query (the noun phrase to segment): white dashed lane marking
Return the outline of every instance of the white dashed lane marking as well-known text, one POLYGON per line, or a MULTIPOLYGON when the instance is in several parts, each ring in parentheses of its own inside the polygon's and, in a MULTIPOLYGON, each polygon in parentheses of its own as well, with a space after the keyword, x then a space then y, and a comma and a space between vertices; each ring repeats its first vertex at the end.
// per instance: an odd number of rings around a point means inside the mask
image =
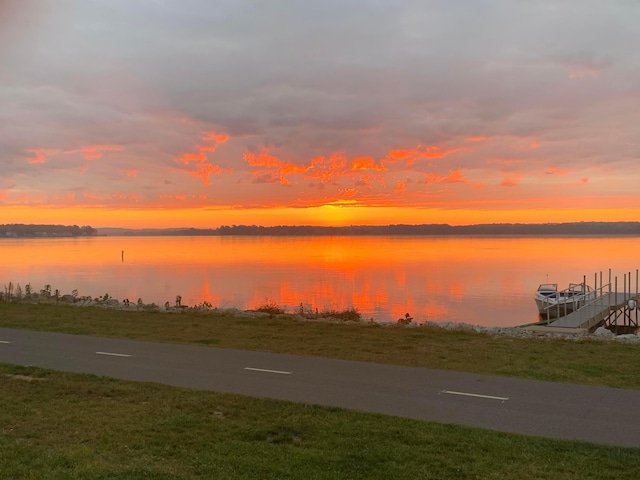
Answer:
POLYGON ((441 393, 452 395, 464 396, 478 398, 496 400, 503 402, 509 400, 509 397, 505 397, 486 395, 471 393, 445 390, 441 393))
POLYGON ((257 368, 249 367, 245 367, 244 370, 255 371, 260 372, 277 374, 288 375, 292 374, 292 372, 275 370, 257 368))

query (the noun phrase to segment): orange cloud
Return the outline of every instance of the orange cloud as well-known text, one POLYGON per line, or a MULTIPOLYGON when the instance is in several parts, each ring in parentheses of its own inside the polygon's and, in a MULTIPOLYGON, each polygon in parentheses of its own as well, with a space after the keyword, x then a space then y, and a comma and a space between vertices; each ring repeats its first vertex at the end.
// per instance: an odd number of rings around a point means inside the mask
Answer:
POLYGON ((177 163, 178 162, 187 165, 192 162, 204 162, 208 159, 205 153, 201 151, 197 153, 186 153, 179 157, 175 159, 177 163))
POLYGON ((294 164, 285 164, 281 166, 280 165, 280 170, 283 175, 306 172, 309 168, 310 167, 306 167, 294 164))
POLYGON ((486 141, 491 139, 491 137, 479 136, 471 136, 466 138, 465 137, 465 141, 470 142, 479 142, 486 141))
POLYGON ((200 152, 213 152, 216 150, 217 146, 218 145, 198 145, 197 148, 200 152))
POLYGON ((401 160, 411 156, 415 154, 416 153, 416 149, 412 150, 402 149, 396 149, 389 152, 389 157, 393 159, 394 160, 401 160))
POLYGON ((436 159, 443 158, 451 154, 461 150, 461 148, 457 147, 446 149, 436 146, 427 146, 423 148, 419 147, 412 149, 399 149, 391 150, 388 155, 388 159, 392 161, 405 160, 407 166, 414 164, 416 160, 423 159, 436 159))
POLYGON ((462 183, 466 181, 466 177, 462 173, 461 169, 457 169, 449 172, 448 176, 447 176, 441 181, 444 183, 462 183))
POLYGON ((202 139, 206 141, 210 141, 212 140, 219 144, 219 143, 223 143, 227 141, 230 137, 229 134, 223 133, 218 133, 211 131, 209 132, 202 132, 202 139))
POLYGON ((137 175, 137 170, 135 169, 130 169, 132 170, 128 170, 125 172, 127 176, 132 177, 138 176, 137 175))
POLYGON ((345 172, 346 164, 346 160, 342 152, 335 152, 329 157, 320 156, 311 160, 309 169, 305 174, 305 178, 318 180, 323 183, 327 183, 336 176, 343 174, 345 172))
POLYGON ((298 174, 307 171, 310 167, 284 162, 274 155, 271 155, 266 147, 262 147, 257 153, 245 151, 242 158, 253 167, 265 167, 267 171, 255 168, 252 173, 255 177, 256 183, 279 183, 283 185, 290 185, 291 183, 287 176, 291 174, 298 174))
POLYGON ((196 152, 189 152, 185 153, 179 157, 175 158, 175 161, 185 165, 194 164, 193 169, 187 169, 183 170, 188 174, 200 178, 204 185, 210 185, 210 180, 209 178, 211 174, 232 173, 231 169, 222 169, 220 166, 209 163, 207 153, 215 152, 218 144, 226 142, 229 138, 229 134, 217 134, 214 132, 202 132, 202 139, 206 141, 213 141, 217 143, 206 145, 196 145, 196 152))
POLYGON ((442 158, 448 155, 456 152, 460 150, 460 148, 441 149, 440 147, 434 146, 427 147, 419 154, 424 158, 431 159, 442 158))
POLYGON ((211 174, 219 175, 224 172, 231 173, 229 169, 222 169, 220 166, 207 163, 201 163, 197 165, 196 170, 186 172, 190 175, 200 178, 204 185, 210 185, 210 180, 209 178, 211 174))
POLYGON ((108 144, 106 145, 93 145, 77 148, 79 149, 68 149, 63 152, 67 154, 81 153, 85 159, 89 160, 93 159, 97 159, 101 158, 104 152, 109 151, 119 151, 123 150, 123 146, 114 144, 108 144))
MULTIPOLYGON (((287 176, 293 174, 302 174, 303 178, 320 181, 322 183, 327 183, 337 176, 343 176, 349 173, 346 167, 347 162, 342 152, 335 152, 328 157, 320 156, 311 159, 308 165, 302 165, 285 162, 270 153, 266 147, 262 147, 258 152, 245 151, 243 158, 253 167, 263 167, 264 169, 257 168, 251 173, 257 177, 258 183, 272 183, 291 184, 287 176)), ((372 161, 371 165, 373 169, 381 168, 372 161)), ((364 163, 356 163, 356 165, 364 166, 364 163)))
POLYGON ((396 186, 394 189, 394 193, 403 193, 407 191, 406 183, 403 181, 399 180, 398 182, 397 180, 396 186))
POLYGON ((33 154, 34 154, 35 158, 30 159, 28 162, 32 164, 43 163, 46 161, 46 157, 60 153, 60 149, 30 149, 26 151, 33 154))
MULTIPOLYGON (((328 156, 320 155, 309 160, 309 164, 303 165, 288 162, 271 153, 268 148, 264 146, 255 151, 245 151, 242 158, 255 170, 251 172, 257 183, 273 183, 290 184, 290 176, 294 174, 301 174, 303 179, 317 181, 324 184, 331 183, 340 177, 349 177, 354 180, 356 186, 361 187, 371 188, 373 182, 379 182, 384 188, 385 178, 381 173, 389 170, 382 160, 377 162, 373 157, 358 157, 348 160, 343 152, 335 152, 328 156), (375 175, 363 175, 356 179, 352 176, 354 172, 375 172, 375 175)), ((434 146, 429 147, 421 147, 411 150, 405 150, 399 149, 390 151, 387 157, 389 161, 405 159, 408 165, 417 158, 441 158, 461 149, 457 148, 445 149, 434 146)), ((459 172, 455 170, 443 177, 434 176, 429 179, 429 183, 465 183, 478 186, 479 184, 470 181, 459 172)))
POLYGON ((267 149, 263 147, 258 153, 253 153, 249 151, 245 151, 243 157, 251 166, 256 167, 260 166, 269 167, 280 167, 284 165, 284 164, 281 160, 274 156, 269 154, 267 149))
POLYGON ((531 142, 529 146, 530 149, 536 149, 540 147, 540 143, 534 140, 534 141, 531 142))
POLYGON ((356 185, 360 187, 372 188, 374 182, 380 183, 379 184, 384 186, 384 177, 379 174, 377 175, 361 175, 357 181, 356 180, 356 185))
POLYGON ((511 178, 510 177, 506 177, 498 184, 502 187, 514 187, 518 185, 518 183, 511 178))
POLYGON ((457 170, 452 170, 445 176, 440 175, 436 174, 427 174, 427 186, 435 183, 442 184, 449 184, 460 183, 476 187, 480 187, 484 186, 480 183, 471 181, 463 174, 461 169, 455 169, 457 170))
POLYGON ((380 164, 381 165, 376 165, 374 159, 370 157, 359 157, 361 158, 356 158, 352 160, 350 168, 352 170, 368 170, 381 171, 385 171, 388 169, 384 165, 380 164))
POLYGON ((216 150, 216 145, 198 145, 196 147, 198 151, 197 153, 186 153, 176 159, 177 162, 187 165, 192 162, 207 162, 207 157, 206 152, 212 152, 216 150))

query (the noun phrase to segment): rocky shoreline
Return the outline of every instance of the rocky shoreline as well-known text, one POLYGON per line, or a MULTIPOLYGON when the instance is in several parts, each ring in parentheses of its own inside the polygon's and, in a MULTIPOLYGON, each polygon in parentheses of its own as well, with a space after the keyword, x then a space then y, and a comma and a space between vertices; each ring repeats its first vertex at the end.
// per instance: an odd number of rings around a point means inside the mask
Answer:
MULTIPOLYGON (((550 326, 543 327, 534 325, 515 327, 483 326, 465 323, 428 321, 421 323, 401 319, 397 321, 382 321, 364 320, 350 323, 375 324, 385 326, 402 326, 406 328, 420 328, 425 327, 438 328, 451 331, 459 330, 470 331, 496 337, 506 337, 540 339, 597 340, 604 340, 621 341, 631 343, 640 343, 640 334, 626 334, 618 335, 601 326, 591 333, 582 328, 571 331, 550 326)), ((60 303, 80 307, 94 307, 133 311, 154 310, 171 313, 180 313, 188 310, 207 311, 232 315, 257 317, 264 316, 275 316, 302 321, 324 321, 342 323, 346 321, 329 316, 310 318, 294 313, 271 313, 255 310, 241 310, 233 308, 221 308, 213 307, 206 302, 200 305, 192 306, 181 305, 178 297, 175 305, 170 305, 168 301, 164 305, 150 304, 145 304, 139 298, 137 302, 132 302, 127 299, 120 301, 107 295, 98 298, 84 297, 68 294, 56 296, 47 292, 31 293, 20 298, 10 297, 11 301, 42 303, 60 303)))

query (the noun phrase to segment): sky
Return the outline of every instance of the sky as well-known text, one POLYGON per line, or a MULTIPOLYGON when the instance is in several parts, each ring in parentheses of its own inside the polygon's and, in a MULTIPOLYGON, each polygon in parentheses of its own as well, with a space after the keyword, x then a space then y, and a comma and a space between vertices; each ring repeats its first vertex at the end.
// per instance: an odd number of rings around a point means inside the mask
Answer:
POLYGON ((529 223, 640 220, 640 0, 367 0, 0 0, 0 223, 54 223, 114 227, 217 227, 221 225, 312 225, 529 223))

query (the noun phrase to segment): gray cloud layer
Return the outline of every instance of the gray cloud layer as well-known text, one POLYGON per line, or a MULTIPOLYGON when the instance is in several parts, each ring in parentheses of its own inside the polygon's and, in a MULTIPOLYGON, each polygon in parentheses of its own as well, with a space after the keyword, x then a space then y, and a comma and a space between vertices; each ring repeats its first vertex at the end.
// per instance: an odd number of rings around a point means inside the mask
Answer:
MULTIPOLYGON (((284 162, 306 165, 316 156, 344 152, 348 159, 367 155, 380 161, 393 150, 430 146, 459 149, 454 159, 389 164, 385 187, 387 194, 399 180, 432 173, 442 175, 459 167, 477 182, 497 185, 504 176, 488 158, 521 159, 520 175, 541 177, 553 164, 572 172, 594 168, 600 173, 623 167, 637 173, 640 96, 640 4, 633 1, 370 1, 214 1, 44 0, 3 3, 0 12, 0 136, 0 156, 5 184, 35 192, 63 191, 69 182, 41 184, 33 167, 34 150, 73 150, 89 145, 121 145, 123 151, 105 151, 101 161, 81 162, 78 156, 56 153, 40 167, 51 171, 87 168, 74 184, 112 192, 118 185, 161 193, 171 187, 182 193, 205 186, 195 177, 175 177, 176 158, 196 149, 202 131, 227 132, 232 139, 208 155, 216 165, 233 171, 224 182, 233 185, 251 171, 241 154, 265 147, 284 162), (146 173, 119 180, 115 173, 133 169, 146 173), (483 143, 465 143, 466 137, 487 137, 483 143), (540 149, 526 148, 536 141, 540 149)), ((240 203, 269 197, 268 190, 238 191, 221 185, 214 196, 219 203, 240 203)), ((266 182, 265 171, 254 178, 266 182)))

